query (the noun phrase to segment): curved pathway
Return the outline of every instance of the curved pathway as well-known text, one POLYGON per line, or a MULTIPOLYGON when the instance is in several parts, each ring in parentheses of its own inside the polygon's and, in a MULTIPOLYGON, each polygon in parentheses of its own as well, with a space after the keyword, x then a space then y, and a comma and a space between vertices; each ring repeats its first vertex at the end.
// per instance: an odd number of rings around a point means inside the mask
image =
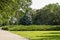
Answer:
POLYGON ((7 31, 1 30, 0 28, 0 40, 28 40, 28 39, 17 35, 9 32, 7 31))

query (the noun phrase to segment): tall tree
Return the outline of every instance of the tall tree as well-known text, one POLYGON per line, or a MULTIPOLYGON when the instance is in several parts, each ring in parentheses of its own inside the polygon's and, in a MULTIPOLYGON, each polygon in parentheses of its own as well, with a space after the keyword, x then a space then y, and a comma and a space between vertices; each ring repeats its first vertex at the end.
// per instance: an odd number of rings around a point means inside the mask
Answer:
POLYGON ((46 5, 43 9, 37 10, 37 12, 36 16, 34 20, 35 20, 35 23, 40 24, 60 24, 60 15, 59 17, 60 11, 60 5, 58 4, 48 4, 50 5, 46 5))
POLYGON ((9 19, 14 16, 16 11, 18 8, 19 1, 17 0, 0 0, 0 16, 1 14, 0 18, 0 22, 5 23, 6 21, 7 23, 9 19))
POLYGON ((31 10, 30 6, 32 2, 30 1, 32 0, 23 0, 25 1, 21 0, 22 3, 20 3, 21 8, 20 6, 20 11, 23 11, 24 14, 20 21, 21 24, 31 24, 32 23, 31 20, 32 22, 31 14, 31 10))
POLYGON ((31 0, 0 0, 0 16, 1 14, 0 19, 1 24, 2 23, 6 23, 7 22, 8 24, 9 20, 10 19, 14 19, 15 17, 18 18, 22 16, 24 16, 22 15, 27 12, 25 11, 30 9, 28 9, 31 3, 31 0))

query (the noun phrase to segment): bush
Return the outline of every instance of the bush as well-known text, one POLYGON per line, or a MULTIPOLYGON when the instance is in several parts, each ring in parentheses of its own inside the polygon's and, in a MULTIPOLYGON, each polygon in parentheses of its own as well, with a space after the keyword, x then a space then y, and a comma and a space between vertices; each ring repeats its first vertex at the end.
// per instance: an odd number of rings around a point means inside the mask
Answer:
POLYGON ((21 23, 19 24, 26 25, 31 25, 32 24, 32 20, 31 16, 26 16, 25 14, 25 16, 21 18, 19 22, 21 23))
POLYGON ((5 30, 16 31, 40 31, 53 30, 58 30, 59 29, 60 31, 60 26, 56 26, 55 24, 55 26, 47 25, 12 25, 10 26, 4 26, 1 28, 5 30))
POLYGON ((8 26, 3 26, 2 29, 4 30, 8 30, 8 26))

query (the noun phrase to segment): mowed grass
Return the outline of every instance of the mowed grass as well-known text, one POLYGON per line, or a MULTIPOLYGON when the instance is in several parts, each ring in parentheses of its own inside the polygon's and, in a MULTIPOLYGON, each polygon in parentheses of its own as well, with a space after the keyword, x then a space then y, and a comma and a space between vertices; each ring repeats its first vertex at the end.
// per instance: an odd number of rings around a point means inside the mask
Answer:
POLYGON ((60 31, 11 31, 11 32, 19 35, 29 39, 30 40, 60 40, 60 31))

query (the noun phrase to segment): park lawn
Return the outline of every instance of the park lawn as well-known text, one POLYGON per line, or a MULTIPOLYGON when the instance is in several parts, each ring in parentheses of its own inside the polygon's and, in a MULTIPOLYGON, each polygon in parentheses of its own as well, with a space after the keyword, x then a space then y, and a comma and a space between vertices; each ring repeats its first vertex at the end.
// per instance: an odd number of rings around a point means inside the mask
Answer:
POLYGON ((60 31, 11 31, 11 32, 19 35, 30 39, 31 40, 60 40, 60 31))

